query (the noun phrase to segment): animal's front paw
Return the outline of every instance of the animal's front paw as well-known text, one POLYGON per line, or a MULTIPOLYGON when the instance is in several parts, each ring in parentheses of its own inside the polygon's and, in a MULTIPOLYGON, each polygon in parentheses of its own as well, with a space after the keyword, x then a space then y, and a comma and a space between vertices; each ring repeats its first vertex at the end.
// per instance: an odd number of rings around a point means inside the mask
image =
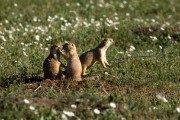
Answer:
POLYGON ((63 51, 62 48, 61 50, 60 48, 59 51, 62 55, 63 51))

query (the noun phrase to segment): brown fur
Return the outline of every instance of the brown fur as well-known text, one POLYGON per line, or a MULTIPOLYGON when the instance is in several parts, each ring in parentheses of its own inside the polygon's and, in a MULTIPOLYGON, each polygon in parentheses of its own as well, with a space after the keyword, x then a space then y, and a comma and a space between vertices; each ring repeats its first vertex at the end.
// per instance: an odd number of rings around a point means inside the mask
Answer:
POLYGON ((50 49, 50 53, 49 55, 45 60, 43 64, 44 79, 49 79, 53 80, 54 79, 62 79, 62 72, 60 68, 61 67, 67 68, 66 67, 60 60, 60 50, 59 52, 60 48, 60 45, 53 45, 50 49))
POLYGON ((85 76, 87 74, 86 71, 89 68, 94 64, 95 64, 96 61, 98 61, 102 64, 104 68, 108 68, 106 67, 110 65, 109 64, 107 61, 106 56, 106 52, 109 46, 113 43, 113 39, 111 38, 107 38, 103 40, 96 48, 91 50, 84 53, 80 56, 80 60, 82 65, 82 76, 85 76))
POLYGON ((63 45, 63 49, 64 49, 66 53, 65 53, 62 51, 60 52, 63 57, 67 60, 67 66, 65 79, 71 79, 76 81, 80 81, 82 80, 81 76, 82 72, 82 68, 80 60, 78 54, 76 50, 76 48, 75 44, 71 43, 67 43, 63 45))

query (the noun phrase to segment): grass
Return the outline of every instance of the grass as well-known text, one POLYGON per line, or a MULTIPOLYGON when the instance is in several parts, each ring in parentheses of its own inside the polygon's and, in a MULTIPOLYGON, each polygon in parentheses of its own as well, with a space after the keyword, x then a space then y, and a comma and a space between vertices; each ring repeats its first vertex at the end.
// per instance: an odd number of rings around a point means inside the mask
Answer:
POLYGON ((178 110, 180 106, 180 60, 180 21, 179 23, 180 3, 178 0, 158 0, 160 1, 150 0, 146 1, 142 0, 130 0, 126 1, 112 0, 114 1, 102 0, 98 1, 94 0, 88 1, 78 0, 25 0, 1 0, 0 9, 0 51, 1 55, 0 60, 0 102, 1 119, 96 119, 179 119, 180 115, 178 110), (36 76, 42 72, 42 62, 49 53, 49 47, 54 44, 58 43, 63 44, 67 41, 73 42, 76 44, 79 55, 85 51, 93 48, 99 44, 102 39, 111 36, 114 40, 114 44, 107 50, 107 58, 112 67, 105 69, 99 64, 96 64, 87 71, 94 77, 79 83, 68 81, 59 81, 55 80, 51 81, 46 80, 41 83, 42 87, 36 91, 41 82, 27 82, 27 79, 36 76), (26 99, 31 103, 26 103, 26 99), (115 104, 115 107, 110 105, 115 104))

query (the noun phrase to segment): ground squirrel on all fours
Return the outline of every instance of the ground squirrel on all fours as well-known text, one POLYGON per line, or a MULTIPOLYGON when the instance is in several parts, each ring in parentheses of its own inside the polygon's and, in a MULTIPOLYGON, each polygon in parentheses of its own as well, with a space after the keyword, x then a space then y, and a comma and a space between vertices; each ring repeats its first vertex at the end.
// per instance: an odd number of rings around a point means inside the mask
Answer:
POLYGON ((77 81, 81 81, 82 79, 81 75, 82 73, 82 68, 81 64, 76 48, 75 44, 71 43, 67 43, 63 45, 63 49, 65 52, 65 53, 62 51, 60 52, 63 57, 67 60, 67 67, 66 72, 65 79, 71 79, 77 81))
POLYGON ((44 79, 52 79, 50 80, 57 79, 62 79, 62 72, 60 67, 62 67, 66 68, 66 67, 60 60, 60 49, 61 49, 60 45, 56 44, 58 45, 55 45, 51 46, 50 51, 50 53, 46 59, 44 60, 43 65, 44 79))
POLYGON ((82 76, 83 76, 87 75, 86 70, 92 66, 94 64, 95 64, 96 61, 98 61, 102 64, 104 68, 108 68, 106 67, 110 65, 109 64, 107 61, 106 56, 106 52, 109 47, 113 42, 113 39, 111 38, 105 38, 97 47, 91 50, 84 53, 80 56, 80 60, 82 65, 82 76))

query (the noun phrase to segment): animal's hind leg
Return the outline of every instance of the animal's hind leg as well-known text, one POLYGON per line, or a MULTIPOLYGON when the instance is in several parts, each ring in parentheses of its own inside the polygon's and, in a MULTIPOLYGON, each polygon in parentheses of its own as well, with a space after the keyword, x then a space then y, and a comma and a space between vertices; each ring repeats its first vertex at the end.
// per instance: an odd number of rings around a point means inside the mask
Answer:
POLYGON ((63 77, 62 71, 60 71, 57 76, 57 79, 62 80, 62 75, 63 77))
POLYGON ((82 76, 86 76, 87 75, 86 70, 87 70, 87 66, 82 66, 82 76))

